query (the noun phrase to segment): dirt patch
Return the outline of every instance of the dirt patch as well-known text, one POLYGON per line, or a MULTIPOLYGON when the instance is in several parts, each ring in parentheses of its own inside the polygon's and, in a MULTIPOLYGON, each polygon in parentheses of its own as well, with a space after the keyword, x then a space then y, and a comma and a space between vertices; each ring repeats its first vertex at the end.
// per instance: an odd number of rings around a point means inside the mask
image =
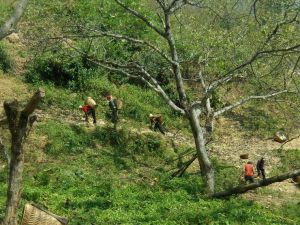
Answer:
MULTIPOLYGON (((280 164, 280 159, 278 156, 278 149, 282 147, 284 150, 293 149, 300 149, 300 138, 295 139, 283 146, 281 144, 270 139, 262 139, 255 137, 248 138, 245 132, 241 128, 239 123, 235 121, 223 120, 221 125, 227 128, 225 129, 220 129, 214 142, 209 146, 211 154, 227 163, 231 164, 242 172, 244 164, 248 161, 252 161, 255 165, 257 160, 263 157, 266 159, 265 168, 267 177, 273 176, 270 172, 280 164), (240 159, 240 154, 249 154, 249 159, 240 159)), ((286 181, 275 183, 266 187, 261 188, 258 190, 248 192, 242 195, 244 198, 254 200, 266 205, 283 205, 287 203, 297 203, 300 198, 300 191, 294 183, 290 182, 290 180, 286 180, 286 181)), ((295 133, 300 133, 300 131, 295 131, 295 133)))
POLYGON ((282 182, 275 183, 266 187, 261 188, 253 191, 250 191, 242 195, 243 197, 244 198, 252 200, 260 203, 266 206, 270 207, 275 205, 276 206, 281 206, 287 204, 287 203, 292 204, 298 204, 300 201, 300 191, 299 187, 295 183, 290 180, 286 180, 282 182))
POLYGON ((0 73, 0 106, 1 104, 0 111, 0 117, 3 113, 3 107, 2 107, 5 100, 12 100, 17 99, 18 101, 22 101, 29 97, 30 95, 30 93, 26 85, 25 85, 19 80, 9 75, 4 75, 0 73))

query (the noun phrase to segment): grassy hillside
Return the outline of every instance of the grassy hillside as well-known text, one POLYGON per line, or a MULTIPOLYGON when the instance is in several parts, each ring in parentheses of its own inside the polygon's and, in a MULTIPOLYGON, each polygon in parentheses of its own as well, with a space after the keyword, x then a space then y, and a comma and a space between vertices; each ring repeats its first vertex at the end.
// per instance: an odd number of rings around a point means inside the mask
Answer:
MULTIPOLYGON (((36 202, 56 213, 67 217, 71 220, 70 224, 186 224, 241 224, 245 223, 260 224, 294 224, 299 223, 297 205, 281 208, 267 207, 250 200, 245 200, 239 197, 234 197, 229 200, 211 200, 203 198, 203 183, 198 175, 188 174, 181 178, 170 179, 168 169, 177 165, 170 162, 176 155, 168 144, 166 139, 157 134, 151 133, 140 134, 132 130, 132 127, 123 128, 116 132, 109 125, 93 128, 57 121, 57 118, 40 118, 26 145, 26 164, 24 174, 24 184, 22 200, 22 205, 26 202, 36 202)), ((220 165, 221 174, 219 173, 218 181, 231 183, 235 177, 236 170, 226 169, 220 165)), ((6 169, 2 168, 0 177, 2 181, 0 186, 2 209, 4 209, 7 176, 6 169)))
MULTIPOLYGON (((0 45, 0 105, 7 99, 16 98, 22 102, 29 98, 31 93, 38 87, 45 88, 46 94, 37 111, 38 119, 25 144, 25 164, 23 193, 19 213, 20 219, 23 205, 27 202, 35 202, 54 213, 70 219, 70 225, 115 224, 276 224, 300 224, 299 200, 300 198, 299 187, 287 181, 224 200, 212 200, 205 197, 204 183, 199 173, 198 162, 194 163, 183 177, 170 179, 172 172, 191 156, 194 145, 188 122, 168 108, 158 95, 137 80, 125 78, 117 73, 112 73, 87 62, 85 58, 65 43, 46 39, 62 35, 66 28, 74 31, 73 22, 91 26, 103 26, 103 30, 112 28, 130 35, 152 39, 156 44, 161 44, 149 30, 108 1, 66 1, 32 1, 20 24, 18 34, 20 38, 16 44, 4 39, 0 45), (82 113, 78 109, 86 96, 93 96, 99 105, 96 112, 98 120, 97 126, 86 125, 82 120, 82 113), (117 132, 113 127, 108 117, 109 110, 104 96, 109 93, 123 100, 124 107, 120 112, 121 119, 117 132), (167 133, 163 136, 150 130, 148 122, 148 113, 163 114, 167 133), (12 70, 5 70, 2 61, 12 62, 12 70)), ((299 116, 293 108, 298 104, 297 98, 291 103, 275 104, 271 102, 267 104, 251 103, 219 119, 216 123, 216 133, 208 147, 215 166, 217 191, 240 183, 242 167, 245 162, 238 159, 241 153, 249 153, 253 161, 264 155, 267 157, 267 177, 300 167, 300 146, 298 138, 279 149, 280 145, 268 139, 277 129, 282 129, 294 136, 299 130, 299 116)), ((90 46, 90 53, 108 57, 141 58, 149 63, 159 61, 146 51, 137 47, 104 39, 98 40, 68 40, 84 50, 90 46)), ((1 152, 0 161, 0 220, 4 215, 6 194, 7 168, 5 156, 1 152)), ((228 92, 224 89, 214 95, 213 101, 216 106, 223 106, 227 104, 222 97, 227 93, 233 100, 245 91, 238 86, 234 87, 228 86, 228 92)), ((179 36, 187 39, 189 34, 198 37, 204 34, 192 32, 201 16, 195 12, 190 15, 193 20, 192 26, 185 26, 179 36)), ((194 44, 182 41, 180 50, 187 59, 200 58, 194 44)), ((8 151, 10 144, 10 137, 7 127, 3 126, 0 130, 0 134, 8 151)), ((160 74, 169 74, 164 69, 165 63, 162 61, 149 66, 160 74)), ((172 82, 160 79, 170 96, 176 98, 172 82)), ((222 39, 218 32, 223 31, 216 27, 214 38, 207 42, 207 49, 216 40, 221 43, 222 39)), ((221 58, 213 62, 212 73, 223 67, 221 58)), ((189 97, 193 98, 198 86, 190 86, 189 97)), ((5 1, 8 8, 0 8, 0 12, 9 10, 9 1, 5 1)), ((208 20, 204 25, 203 33, 210 25, 208 20)), ((152 18, 146 8, 139 8, 152 18)), ((227 27, 232 21, 228 21, 221 26, 227 27)), ((0 107, 0 118, 5 114, 0 107)), ((257 85, 254 81, 247 88, 257 85)), ((219 48, 220 53, 227 50, 219 48)), ((131 1, 133 5, 140 1, 131 1)), ((244 44, 251 46, 251 41, 244 44)))

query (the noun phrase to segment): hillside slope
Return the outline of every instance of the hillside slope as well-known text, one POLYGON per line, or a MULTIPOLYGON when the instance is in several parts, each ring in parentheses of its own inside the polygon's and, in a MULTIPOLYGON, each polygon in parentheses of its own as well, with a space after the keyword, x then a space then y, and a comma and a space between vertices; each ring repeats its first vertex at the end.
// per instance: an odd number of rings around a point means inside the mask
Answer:
MULTIPOLYGON (((99 37, 95 39, 78 37, 87 34, 95 27, 101 31, 114 31, 137 38, 143 38, 167 51, 166 45, 142 23, 134 19, 111 1, 90 0, 88 5, 84 0, 48 1, 43 0, 31 2, 15 33, 3 40, 0 47, 8 53, 14 63, 11 72, 4 74, 0 71, 0 119, 4 117, 2 102, 16 98, 22 102, 27 100, 37 87, 45 88, 46 95, 36 111, 38 118, 25 144, 25 160, 24 183, 19 218, 25 202, 36 202, 54 213, 71 219, 69 225, 122 224, 262 224, 300 224, 300 190, 298 185, 288 180, 223 200, 209 199, 205 196, 205 186, 200 174, 197 159, 182 177, 171 178, 171 174, 194 154, 194 144, 188 121, 168 107, 162 99, 138 80, 125 77, 118 73, 112 73, 88 61, 89 57, 123 61, 141 60, 158 79, 172 99, 177 100, 176 88, 167 64, 150 50, 136 44, 99 37), (83 114, 78 108, 87 96, 91 96, 98 102, 96 126, 83 122, 83 114), (117 130, 113 129, 106 99, 108 93, 124 101, 124 107, 120 112, 120 122, 117 130), (149 129, 149 113, 163 114, 166 132, 164 136, 149 129), (81 55, 74 47, 86 53, 81 55), (71 38, 65 38, 69 33, 71 38), (87 30, 82 29, 86 24, 87 30)), ((284 145, 272 141, 272 134, 282 128, 291 138, 300 135, 300 119, 296 96, 286 96, 275 101, 251 102, 217 119, 212 140, 207 147, 215 169, 217 191, 243 183, 242 172, 246 160, 240 160, 240 154, 249 153, 249 160, 254 162, 262 156, 266 157, 266 172, 268 177, 300 167, 300 137, 284 145)), ((256 26, 256 21, 243 33, 241 29, 249 25, 246 21, 229 16, 235 9, 238 16, 239 8, 222 8, 222 4, 214 3, 220 12, 228 21, 212 17, 210 13, 204 10, 203 14, 193 10, 178 15, 171 23, 178 23, 173 32, 177 32, 176 40, 184 77, 194 76, 202 66, 206 77, 218 78, 231 64, 239 63, 252 54, 252 50, 269 31, 272 27, 256 26), (259 35, 258 28, 266 29, 259 35)), ((264 93, 264 81, 276 86, 280 81, 273 78, 283 73, 297 58, 290 57, 282 70, 269 68, 276 60, 269 59, 257 61, 257 73, 246 69, 237 72, 237 83, 229 84, 212 94, 211 100, 214 108, 219 109, 235 101, 244 94, 264 93), (254 79, 256 75, 262 75, 262 84, 254 79), (251 77, 249 84, 243 75, 251 77)), ((5 155, 1 151, 0 158, 0 221, 4 213, 8 169, 5 155)), ((198 99, 198 89, 201 85, 186 83, 188 97, 198 99)), ((0 127, 0 135, 8 151, 10 144, 10 135, 5 125, 0 127)), ((287 38, 282 39, 283 44, 295 41, 292 30, 287 30, 287 38)), ((152 21, 161 25, 145 7, 138 7, 152 21)), ((139 2, 150 1, 126 1, 134 7, 139 2)), ((270 25, 276 25, 275 17, 270 17, 270 25)), ((6 0, 7 5, 14 1, 6 0)), ((248 8, 245 12, 249 16, 248 8)))
MULTIPOLYGON (((237 216, 234 211, 248 210, 247 202, 252 202, 252 209, 262 211, 267 225, 271 220, 273 224, 296 224, 292 214, 285 218, 279 216, 282 204, 288 208, 299 203, 299 189, 292 183, 288 181, 272 185, 263 189, 243 195, 246 202, 239 198, 234 198, 230 201, 210 201, 206 203, 201 199, 201 181, 193 174, 198 171, 197 163, 191 167, 185 177, 169 180, 167 170, 174 167, 174 163, 167 163, 177 157, 171 146, 171 139, 177 131, 171 131, 164 137, 155 134, 146 127, 142 133, 140 129, 130 127, 130 122, 124 117, 119 134, 113 132, 108 121, 100 115, 98 127, 87 127, 81 120, 81 114, 78 110, 70 113, 56 107, 43 108, 37 111, 39 118, 25 146, 26 156, 25 184, 22 202, 33 201, 40 203, 52 210, 71 218, 71 224, 99 224, 106 220, 106 224, 124 223, 133 224, 137 222, 144 224, 150 224, 156 221, 162 224, 171 224, 178 221, 182 224, 188 223, 193 224, 201 218, 206 218, 207 225, 215 221, 215 212, 210 209, 201 217, 188 216, 189 212, 193 214, 199 210, 203 211, 208 203, 222 214, 222 207, 233 207, 226 215, 232 215, 227 218, 230 224, 235 223, 239 224, 243 220, 251 221, 256 224, 256 219, 250 219, 247 215, 237 216), (133 151, 131 137, 135 140, 140 139, 143 144, 139 144, 137 149, 133 151), (149 144, 156 146, 153 153, 149 148, 149 144), (149 142, 154 136, 159 142, 149 142), (181 212, 176 217, 174 213, 181 208, 181 212), (161 207, 168 209, 164 214, 161 207), (254 203, 259 201, 261 205, 254 203)), ((277 170, 273 167, 281 163, 277 151, 279 145, 269 140, 261 140, 257 138, 244 138, 238 124, 234 123, 229 120, 224 120, 226 131, 220 130, 218 134, 219 139, 214 141, 210 148, 211 155, 222 162, 217 172, 223 177, 229 171, 222 167, 227 165, 235 167, 234 171, 240 171, 243 163, 239 158, 240 153, 249 152, 252 161, 263 155, 267 158, 267 175, 275 174, 277 170)), ((0 79, 1 93, 0 101, 15 98, 25 100, 29 95, 30 89, 16 78, 1 75, 0 79)), ((175 142, 181 148, 194 145, 190 139, 179 133, 175 142)), ((237 181, 240 177, 232 176, 224 177, 218 181, 223 188, 237 181)), ((284 146, 284 153, 298 146, 298 139, 284 146)), ((1 177, 5 176, 5 161, 1 160, 1 177)), ((5 140, 8 145, 8 132, 1 128, 1 136, 5 136, 5 140)), ((1 185, 1 194, 5 197, 5 185, 1 185)), ((1 202, 5 201, 3 196, 1 202)))

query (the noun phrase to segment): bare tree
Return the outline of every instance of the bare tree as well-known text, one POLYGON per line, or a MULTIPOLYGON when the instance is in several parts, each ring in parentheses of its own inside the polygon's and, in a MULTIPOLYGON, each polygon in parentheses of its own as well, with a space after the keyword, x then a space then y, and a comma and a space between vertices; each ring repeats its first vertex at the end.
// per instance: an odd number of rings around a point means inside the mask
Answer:
POLYGON ((32 126, 36 119, 36 116, 32 114, 36 108, 39 101, 43 98, 45 94, 43 90, 39 89, 32 97, 28 103, 23 110, 19 110, 19 104, 17 100, 11 102, 5 101, 4 103, 4 107, 11 136, 11 156, 9 168, 9 179, 7 195, 6 210, 5 217, 2 224, 5 225, 17 225, 17 211, 19 203, 21 197, 22 183, 22 177, 24 165, 24 157, 23 144, 32 126))
POLYGON ((26 7, 28 3, 28 0, 20 0, 17 5, 10 17, 0 28, 0 40, 4 38, 13 32, 13 29, 16 25, 20 19, 25 10, 26 7))
MULTIPOLYGON (((175 36, 173 23, 172 22, 177 13, 185 7, 197 7, 198 10, 205 9, 212 11, 214 15, 221 17, 217 12, 202 1, 176 0, 156 0, 158 13, 154 12, 154 15, 159 14, 160 24, 153 22, 145 15, 124 3, 122 0, 114 0, 117 4, 132 16, 143 23, 155 33, 163 41, 158 45, 146 40, 93 28, 87 28, 83 26, 76 26, 85 34, 79 35, 67 35, 59 38, 108 38, 119 41, 126 41, 150 49, 164 60, 169 66, 173 80, 176 85, 176 91, 178 95, 179 103, 175 103, 177 99, 172 99, 156 78, 156 75, 144 65, 137 61, 124 62, 122 59, 112 61, 106 58, 100 59, 96 56, 92 56, 74 46, 69 46, 86 57, 90 61, 106 69, 132 78, 136 78, 141 80, 162 97, 170 107, 188 119, 195 143, 197 156, 202 174, 205 178, 208 193, 213 193, 215 187, 213 166, 207 151, 206 141, 211 135, 214 128, 213 123, 214 119, 225 113, 254 100, 264 100, 286 94, 294 91, 285 85, 278 87, 262 88, 260 93, 255 92, 237 99, 221 108, 215 109, 211 103, 213 93, 219 89, 230 84, 238 83, 242 73, 242 78, 248 78, 252 75, 243 71, 247 68, 252 68, 254 63, 267 57, 282 55, 286 55, 299 54, 300 47, 300 43, 296 43, 284 46, 275 46, 271 45, 279 30, 287 25, 297 23, 298 19, 298 13, 291 17, 285 16, 283 21, 279 22, 273 27, 248 58, 241 62, 237 63, 231 68, 226 71, 213 76, 206 74, 199 67, 199 72, 196 77, 190 78, 184 77, 182 71, 183 66, 175 36), (197 97, 193 101, 187 97, 187 90, 188 86, 185 82, 191 82, 198 83, 200 87, 197 91, 197 97)), ((193 162, 189 159, 188 163, 193 162)))

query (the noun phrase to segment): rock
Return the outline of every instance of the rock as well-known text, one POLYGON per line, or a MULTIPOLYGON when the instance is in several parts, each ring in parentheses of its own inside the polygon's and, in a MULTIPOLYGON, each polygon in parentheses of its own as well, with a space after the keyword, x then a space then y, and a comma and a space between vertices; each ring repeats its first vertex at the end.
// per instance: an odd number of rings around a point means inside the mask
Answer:
POLYGON ((242 154, 240 155, 240 159, 248 159, 249 158, 249 154, 248 153, 246 154, 242 154))
POLYGON ((273 141, 276 141, 280 143, 282 143, 288 140, 287 136, 281 131, 277 131, 275 134, 273 139, 275 140, 273 141))
POLYGON ((296 176, 292 178, 293 181, 300 184, 300 176, 296 176))
POLYGON ((220 116, 216 118, 217 123, 221 125, 224 125, 226 123, 226 119, 224 117, 220 116))
POLYGON ((63 41, 63 47, 68 48, 70 48, 74 45, 74 41, 70 39, 66 38, 64 38, 63 41))
POLYGON ((20 38, 18 34, 17 33, 13 33, 9 35, 5 38, 11 43, 18 43, 20 40, 20 38))

